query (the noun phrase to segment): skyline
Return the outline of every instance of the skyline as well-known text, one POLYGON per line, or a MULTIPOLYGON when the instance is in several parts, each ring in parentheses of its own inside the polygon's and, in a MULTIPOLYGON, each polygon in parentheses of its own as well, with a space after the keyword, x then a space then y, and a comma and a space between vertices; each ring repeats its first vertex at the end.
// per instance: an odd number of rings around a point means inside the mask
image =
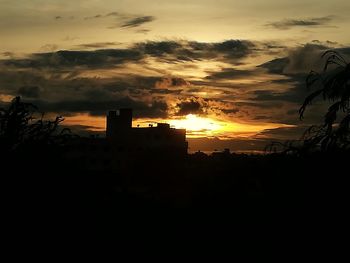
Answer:
POLYGON ((350 21, 347 15, 350 5, 348 1, 248 1, 94 1, 85 1, 15 1, 0 1, 0 33, 4 38, 0 47, 0 103, 7 103, 13 96, 20 95, 26 100, 32 102, 49 115, 61 114, 66 118, 65 124, 77 130, 103 131, 105 127, 104 118, 106 111, 123 107, 134 108, 137 125, 165 121, 178 128, 187 128, 192 150, 229 148, 240 151, 256 151, 269 141, 299 138, 308 125, 321 122, 326 104, 316 103, 306 113, 305 120, 299 122, 298 109, 308 92, 305 85, 305 79, 308 72, 322 69, 321 55, 325 50, 336 49, 349 60, 350 54, 350 36, 346 34, 350 21))

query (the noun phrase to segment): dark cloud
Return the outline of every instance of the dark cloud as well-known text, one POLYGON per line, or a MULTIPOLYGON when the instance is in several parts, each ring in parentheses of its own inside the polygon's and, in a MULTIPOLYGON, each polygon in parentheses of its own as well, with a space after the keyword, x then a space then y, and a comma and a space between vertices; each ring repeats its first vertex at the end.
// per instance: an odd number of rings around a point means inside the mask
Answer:
POLYGON ((136 50, 128 49, 102 49, 104 50, 86 51, 66 51, 68 50, 54 52, 42 53, 37 53, 32 55, 28 58, 4 60, 1 62, 6 66, 10 66, 20 68, 52 68, 56 69, 65 68, 73 69, 75 67, 80 67, 84 66, 87 68, 105 68, 114 67, 121 64, 134 61, 138 61, 143 58, 142 54, 136 50))
POLYGON ((143 16, 139 17, 133 18, 129 20, 124 22, 121 26, 121 27, 126 28, 133 28, 138 27, 146 23, 147 23, 151 22, 155 20, 155 17, 151 16, 143 16))
POLYGON ((253 92, 254 96, 252 99, 256 101, 279 101, 295 103, 301 103, 307 95, 309 91, 306 87, 305 78, 306 80, 306 75, 301 75, 299 76, 295 76, 289 79, 280 81, 278 80, 272 82, 277 83, 284 83, 288 88, 283 91, 261 90, 257 90, 253 92))
POLYGON ((181 42, 173 41, 150 41, 146 42, 140 43, 135 44, 133 48, 140 51, 145 54, 157 57, 160 57, 166 55, 171 55, 183 52, 185 48, 181 42))
POLYGON ((255 47, 255 46, 256 45, 249 41, 241 40, 227 40, 227 41, 216 43, 213 44, 213 50, 222 53, 228 59, 236 59, 244 57, 251 53, 255 47))
POLYGON ((305 131, 309 126, 305 125, 307 126, 300 124, 302 125, 297 126, 287 127, 282 127, 271 129, 267 129, 259 133, 254 137, 257 138, 267 138, 272 141, 274 140, 278 141, 279 140, 295 140, 300 139, 303 134, 305 131))
MULTIPOLYGON (((254 46, 251 42, 236 40, 230 40, 218 43, 209 43, 181 41, 151 41, 138 43, 128 48, 120 49, 102 49, 87 51, 75 51, 63 50, 54 52, 38 53, 33 54, 26 58, 11 59, 0 60, 0 65, 21 68, 38 68, 43 69, 48 68, 59 69, 63 68, 72 69, 77 66, 81 70, 84 68, 113 68, 119 65, 131 62, 140 62, 148 56, 153 57, 163 62, 169 63, 200 60, 208 60, 215 59, 222 62, 235 63, 245 58, 254 51, 254 46)), ((93 43, 81 44, 82 49, 90 47, 103 48, 110 44, 114 44, 114 42, 109 42, 105 43, 93 43)))
POLYGON ((149 93, 154 94, 168 95, 170 94, 174 95, 178 95, 182 93, 183 89, 178 89, 174 90, 168 89, 154 89, 149 91, 151 92, 149 93))
POLYGON ((203 110, 203 106, 204 108, 203 102, 196 98, 192 98, 187 100, 179 102, 176 106, 177 106, 178 110, 176 114, 177 115, 182 116, 190 114, 197 114, 199 115, 204 113, 203 110))
POLYGON ((239 112, 240 110, 237 108, 232 108, 228 109, 222 109, 220 110, 226 114, 231 115, 233 115, 239 112))
POLYGON ((323 44, 316 43, 312 42, 295 48, 290 49, 287 57, 279 58, 270 61, 258 66, 267 69, 269 73, 288 75, 302 73, 307 73, 311 70, 319 70, 323 68, 324 62, 322 59, 322 55, 325 51, 330 49, 330 47, 323 44))
POLYGON ((267 69, 268 73, 277 74, 282 75, 284 72, 284 70, 289 63, 290 61, 288 57, 283 57, 285 58, 277 58, 260 65, 257 67, 261 67, 267 69))
POLYGON ((134 48, 147 55, 159 58, 167 62, 178 62, 215 59, 219 61, 234 63, 239 63, 241 59, 245 58, 254 52, 255 44, 249 41, 241 40, 229 40, 221 42, 213 43, 189 41, 151 41, 135 44, 134 48))
POLYGON ((153 100, 152 103, 148 103, 130 98, 131 97, 123 97, 123 98, 112 100, 94 100, 90 99, 80 100, 67 100, 55 102, 50 102, 42 100, 27 100, 37 106, 38 106, 39 110, 45 112, 51 112, 63 114, 68 113, 77 113, 86 112, 92 115, 104 116, 107 112, 112 109, 127 108, 132 108, 134 111, 134 116, 137 117, 160 118, 166 118, 167 116, 168 105, 165 101, 153 100))
POLYGON ((295 27, 311 27, 326 26, 335 18, 332 16, 326 16, 324 17, 319 17, 304 19, 286 19, 279 21, 274 22, 267 24, 267 26, 282 30, 289 29, 295 27))
POLYGON ((327 57, 322 57, 325 51, 332 50, 338 53, 342 56, 347 60, 350 60, 350 47, 336 48, 323 44, 319 44, 311 43, 293 49, 288 53, 289 62, 284 70, 284 74, 289 75, 302 74, 309 73, 311 70, 319 72, 323 71, 326 61, 327 57))
POLYGON ((37 86, 23 86, 18 89, 18 94, 24 97, 31 98, 39 98, 40 94, 40 88, 37 86))
POLYGON ((146 77, 134 75, 128 75, 121 77, 115 77, 107 79, 91 78, 63 78, 58 74, 54 74, 48 77, 41 74, 41 71, 34 72, 20 71, 16 72, 10 71, 5 72, 0 70, 0 87, 1 93, 15 96, 19 95, 39 106, 40 110, 44 112, 56 112, 64 115, 82 112, 87 112, 94 115, 103 115, 110 109, 122 107, 130 107, 135 109, 135 116, 140 117, 153 117, 162 118, 167 117, 168 105, 163 96, 172 93, 155 87, 157 81, 161 80, 161 77, 146 77), (20 87, 24 82, 28 85, 20 87), (156 93, 152 91, 165 91, 156 93))
POLYGON ((277 101, 272 102, 268 101, 262 102, 263 101, 257 102, 253 102, 248 101, 244 102, 237 102, 234 104, 238 107, 246 106, 250 107, 259 108, 267 109, 276 108, 280 108, 283 104, 280 102, 275 102, 277 101))
POLYGON ((154 86, 157 88, 162 89, 174 88, 183 87, 187 87, 191 85, 190 82, 189 82, 182 78, 176 77, 164 77, 158 80, 157 80, 154 86))
POLYGON ((206 79, 214 80, 227 79, 235 79, 245 77, 250 77, 254 75, 254 72, 249 70, 240 70, 232 68, 225 68, 218 72, 210 72, 210 75, 207 76, 206 79))
MULTIPOLYGON (((287 57, 275 59, 258 66, 266 69, 269 73, 281 75, 285 78, 281 79, 277 79, 270 81, 274 84, 277 84, 285 86, 285 90, 274 91, 268 90, 258 90, 254 91, 254 96, 251 98, 257 101, 279 101, 300 104, 310 92, 306 87, 306 80, 308 73, 312 70, 322 72, 325 60, 321 55, 330 48, 317 41, 318 44, 315 42, 291 49, 287 57)), ((345 56, 350 53, 350 48, 343 48, 334 50, 345 56)))
POLYGON ((58 20, 62 19, 62 16, 56 16, 55 19, 58 20))

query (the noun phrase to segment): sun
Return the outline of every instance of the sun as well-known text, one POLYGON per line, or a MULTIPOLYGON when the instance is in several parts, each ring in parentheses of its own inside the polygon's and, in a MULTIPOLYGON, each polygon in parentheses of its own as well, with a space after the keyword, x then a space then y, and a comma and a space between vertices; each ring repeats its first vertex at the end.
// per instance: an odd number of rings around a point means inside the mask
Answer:
POLYGON ((181 119, 175 119, 169 120, 169 124, 174 127, 177 128, 181 129, 185 129, 190 133, 205 133, 203 134, 211 133, 215 131, 220 130, 222 125, 218 122, 212 119, 203 117, 197 116, 193 114, 188 114, 185 118, 181 119))

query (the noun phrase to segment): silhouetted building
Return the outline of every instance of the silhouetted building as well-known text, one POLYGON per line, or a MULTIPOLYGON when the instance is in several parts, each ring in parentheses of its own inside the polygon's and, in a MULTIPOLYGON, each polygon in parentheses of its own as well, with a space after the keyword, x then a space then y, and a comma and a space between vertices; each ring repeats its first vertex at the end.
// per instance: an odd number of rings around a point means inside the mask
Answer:
POLYGON ((132 127, 132 109, 121 109, 118 116, 117 111, 109 111, 107 118, 106 138, 111 144, 119 148, 123 147, 125 151, 130 152, 136 151, 137 152, 161 152, 162 154, 173 155, 183 155, 187 154, 186 129, 179 129, 171 128, 169 124, 165 123, 158 123, 156 127, 151 126, 149 127, 132 127))
POLYGON ((80 166, 89 170, 120 170, 125 171, 136 165, 159 164, 160 166, 165 162, 174 162, 183 160, 187 154, 188 144, 186 140, 186 130, 171 128, 169 124, 165 123, 159 123, 154 127, 132 127, 132 109, 121 109, 118 111, 110 111, 107 116, 106 131, 106 138, 81 138, 72 143, 72 148, 69 152, 69 158, 75 162, 80 166))
POLYGON ((123 133, 125 134, 129 133, 131 128, 132 128, 132 110, 130 109, 120 109, 119 111, 119 115, 117 115, 117 111, 109 111, 108 115, 107 116, 107 121, 106 126, 107 124, 106 130, 106 134, 107 138, 110 137, 117 136, 115 135, 123 133))

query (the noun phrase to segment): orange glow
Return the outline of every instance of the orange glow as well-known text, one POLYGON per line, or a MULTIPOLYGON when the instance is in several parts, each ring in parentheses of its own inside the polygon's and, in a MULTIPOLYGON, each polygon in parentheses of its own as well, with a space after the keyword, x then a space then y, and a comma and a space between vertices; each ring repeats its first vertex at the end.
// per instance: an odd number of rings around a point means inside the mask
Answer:
POLYGON ((0 101, 3 102, 11 102, 14 97, 14 96, 2 94, 0 94, 0 101))
MULTIPOLYGON (((133 122, 133 127, 148 127, 149 124, 156 126, 156 123, 169 123, 172 127, 180 129, 186 129, 186 136, 190 138, 213 137, 217 137, 221 139, 227 139, 241 137, 248 137, 253 136, 266 129, 272 129, 282 127, 292 127, 290 125, 271 123, 240 123, 227 120, 221 120, 214 118, 204 117, 190 114, 182 118, 170 119, 135 119, 133 122)), ((102 116, 91 116, 85 113, 83 113, 72 116, 65 117, 64 124, 70 126, 78 125, 82 126, 89 131, 98 132, 104 132, 106 127, 106 119, 102 116)))
POLYGON ((101 116, 90 116, 89 114, 83 113, 82 114, 78 114, 73 116, 64 117, 64 124, 69 126, 73 126, 77 125, 85 127, 88 131, 105 131, 106 125, 105 120, 106 122, 106 118, 101 116))
POLYGON ((286 127, 290 125, 279 124, 263 123, 241 123, 224 120, 220 120, 212 118, 204 117, 197 116, 192 114, 188 114, 185 118, 179 119, 170 119, 166 121, 171 124, 170 125, 176 128, 182 128, 186 129, 187 133, 187 137, 197 138, 202 137, 220 137, 221 139, 237 137, 247 137, 252 136, 266 129, 271 129, 281 127, 286 127))
POLYGON ((188 133, 198 133, 204 135, 209 135, 216 131, 218 131, 222 129, 222 125, 217 121, 208 118, 202 117, 197 116, 192 114, 188 114, 185 118, 181 119, 175 119, 171 120, 171 119, 168 121, 170 125, 176 128, 179 128, 186 129, 188 133))

